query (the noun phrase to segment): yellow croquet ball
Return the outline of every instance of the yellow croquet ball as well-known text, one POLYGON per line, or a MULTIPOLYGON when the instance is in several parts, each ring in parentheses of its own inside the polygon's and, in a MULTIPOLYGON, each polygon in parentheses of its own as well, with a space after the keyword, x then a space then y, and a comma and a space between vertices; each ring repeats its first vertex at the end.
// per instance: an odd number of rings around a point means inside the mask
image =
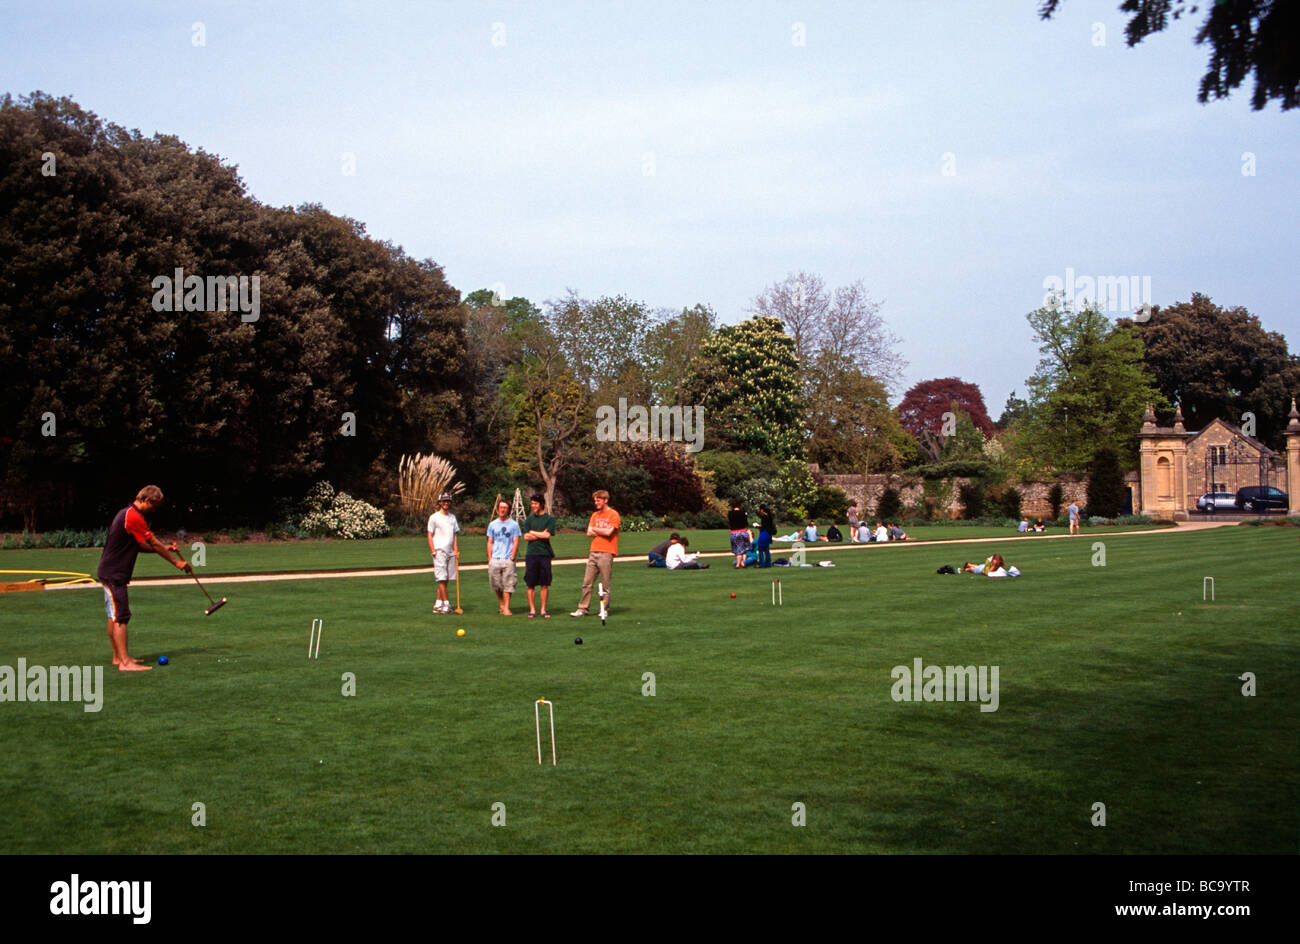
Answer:
POLYGON ((456 633, 458 637, 462 637, 466 635, 464 628, 459 628, 456 633))

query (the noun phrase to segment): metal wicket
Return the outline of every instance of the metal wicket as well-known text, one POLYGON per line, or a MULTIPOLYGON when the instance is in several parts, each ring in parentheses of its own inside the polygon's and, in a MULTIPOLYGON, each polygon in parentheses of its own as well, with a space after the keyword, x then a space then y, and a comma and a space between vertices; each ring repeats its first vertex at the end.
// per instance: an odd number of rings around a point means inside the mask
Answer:
POLYGON ((323 619, 319 618, 313 620, 311 631, 309 636, 308 659, 314 659, 318 658, 321 635, 323 635, 323 619))
POLYGON ((783 597, 781 583, 780 579, 772 579, 772 605, 777 606, 783 606, 783 597))
POLYGON ((1207 589, 1208 588, 1209 601, 1214 601, 1215 585, 1215 578, 1210 576, 1203 577, 1203 603, 1206 599, 1207 589))
POLYGON ((553 765, 557 765, 556 756, 554 726, 554 714, 553 703, 545 699, 538 699, 535 703, 535 723, 537 740, 538 762, 540 766, 543 762, 542 747, 540 732, 540 706, 544 704, 548 705, 553 765))

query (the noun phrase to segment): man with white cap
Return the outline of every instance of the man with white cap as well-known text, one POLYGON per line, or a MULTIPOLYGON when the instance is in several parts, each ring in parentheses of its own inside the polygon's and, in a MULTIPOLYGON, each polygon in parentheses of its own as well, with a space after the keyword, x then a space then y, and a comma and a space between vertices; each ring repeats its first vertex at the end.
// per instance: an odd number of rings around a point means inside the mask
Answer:
POLYGON ((447 592, 447 582, 457 570, 459 555, 457 537, 459 526, 455 516, 450 510, 452 498, 448 492, 439 496, 439 509, 430 516, 427 527, 427 537, 433 561, 434 575, 437 582, 437 596, 433 613, 451 614, 451 607, 447 592))

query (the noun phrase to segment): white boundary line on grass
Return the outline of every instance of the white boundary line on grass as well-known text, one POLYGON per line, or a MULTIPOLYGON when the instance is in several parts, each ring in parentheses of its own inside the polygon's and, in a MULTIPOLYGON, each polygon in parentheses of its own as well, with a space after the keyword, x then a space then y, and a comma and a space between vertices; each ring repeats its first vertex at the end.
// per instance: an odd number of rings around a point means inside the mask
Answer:
MULTIPOLYGON (((816 552, 918 547, 932 548, 955 545, 1049 540, 1088 536, 1082 531, 1077 536, 1065 533, 976 538, 876 543, 838 543, 818 542, 806 545, 804 550, 816 552)), ((431 567, 329 572, 303 572, 284 574, 251 574, 225 577, 217 576, 203 577, 207 585, 286 581, 427 575, 434 573, 431 567)), ((1236 525, 1236 521, 1187 523, 1172 527, 1136 531, 1096 532, 1095 537, 1122 537, 1140 535, 1183 533, 1236 525)), ((145 578, 132 581, 131 587, 189 586, 189 577, 145 578)), ((46 590, 102 589, 98 582, 47 586, 46 590)), ((587 557, 552 560, 555 566, 586 564, 587 557)), ((616 556, 615 562, 646 562, 646 554, 616 556)), ((729 551, 699 553, 702 558, 735 558, 729 551)), ((487 563, 464 565, 461 569, 469 573, 487 571, 487 563)), ((774 549, 794 551, 788 545, 774 549)))

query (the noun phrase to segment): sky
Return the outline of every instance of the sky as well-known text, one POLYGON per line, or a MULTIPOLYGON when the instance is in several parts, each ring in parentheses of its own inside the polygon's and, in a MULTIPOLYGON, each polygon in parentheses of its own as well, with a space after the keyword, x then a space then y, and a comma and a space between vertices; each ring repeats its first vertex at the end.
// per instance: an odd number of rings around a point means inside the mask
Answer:
POLYGON ((918 380, 954 375, 979 385, 995 419, 1012 390, 1022 394, 1040 356, 1025 314, 1041 306, 1052 278, 1087 295, 1087 280, 1137 277, 1135 295, 1101 299, 1116 318, 1143 301, 1170 306, 1201 292, 1222 306, 1243 306, 1300 349, 1300 312, 1294 294, 1300 216, 1300 111, 1250 110, 1251 78, 1228 99, 1200 106, 1195 97, 1210 51, 1193 43, 1200 15, 1128 48, 1118 0, 1065 0, 1053 21, 1037 18, 1038 0, 861 0, 852 3, 382 2, 56 2, 0 6, 0 91, 68 96, 103 119, 145 133, 168 133, 237 167, 252 196, 273 207, 315 203, 364 223, 369 234, 437 262, 462 295, 485 286, 541 304, 574 289, 586 298, 621 294, 667 310, 707 303, 726 324, 745 319, 766 287, 800 270, 820 276, 829 289, 862 280, 909 362, 893 399, 918 380))

